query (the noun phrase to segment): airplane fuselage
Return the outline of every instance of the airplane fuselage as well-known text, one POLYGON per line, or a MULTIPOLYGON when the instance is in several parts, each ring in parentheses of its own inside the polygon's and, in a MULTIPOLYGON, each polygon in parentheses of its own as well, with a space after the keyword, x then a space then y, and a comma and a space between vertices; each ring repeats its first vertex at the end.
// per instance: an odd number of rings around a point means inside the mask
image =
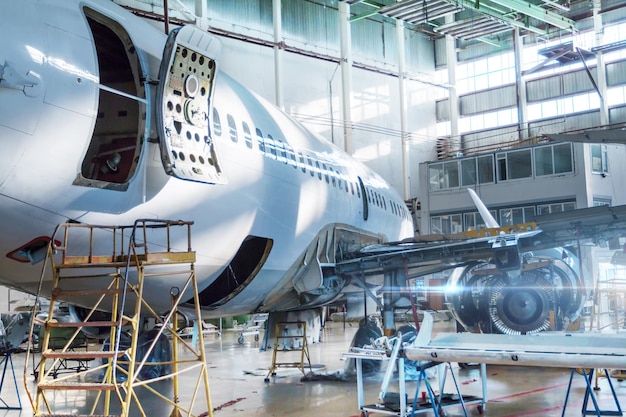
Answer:
MULTIPOLYGON (((212 91, 207 94, 208 108, 197 109, 190 99, 182 109, 173 108, 174 116, 160 115, 159 84, 165 73, 160 69, 167 36, 148 23, 108 1, 49 1, 0 2, 0 251, 0 275, 0 284, 35 293, 43 266, 15 254, 18 247, 28 252, 28 242, 50 236, 57 224, 71 220, 89 224, 126 225, 139 218, 178 219, 194 221, 192 245, 197 254, 196 272, 207 313, 214 316, 307 307, 330 301, 330 297, 308 298, 310 305, 299 296, 308 292, 319 295, 327 283, 323 265, 331 265, 340 251, 374 241, 393 241, 412 236, 412 220, 401 197, 379 176, 218 70, 208 77, 212 91), (170 161, 163 142, 174 132, 208 156, 206 160, 183 148, 170 161), (208 178, 180 179, 171 173, 190 156, 203 166, 188 168, 191 176, 206 169, 208 178), (316 272, 319 268, 319 289, 310 286, 318 280, 307 278, 316 272), (189 129, 175 120, 176 112, 189 122, 189 129), (236 288, 224 284, 228 279, 238 282, 236 288), (173 128, 162 128, 167 121, 173 128)), ((172 281, 160 280, 149 285, 147 297, 166 310, 172 281)), ((185 75, 174 95, 199 95, 199 77, 185 75)), ((215 65, 219 65, 219 56, 213 56, 215 65)))

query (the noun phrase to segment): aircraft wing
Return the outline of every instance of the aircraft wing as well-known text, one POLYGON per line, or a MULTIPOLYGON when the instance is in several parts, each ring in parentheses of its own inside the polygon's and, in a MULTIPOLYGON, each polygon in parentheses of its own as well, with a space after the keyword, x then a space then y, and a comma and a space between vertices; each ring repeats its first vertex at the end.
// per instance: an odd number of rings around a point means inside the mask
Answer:
POLYGON ((405 346, 405 354, 407 359, 443 362, 478 363, 503 365, 584 368, 605 368, 622 369, 626 360, 626 336, 622 334, 608 335, 603 333, 601 338, 596 334, 562 333, 541 333, 530 335, 514 335, 465 333, 441 334, 424 343, 405 346))
POLYGON ((337 271, 341 274, 361 274, 368 275, 379 274, 387 270, 408 267, 410 277, 421 276, 478 261, 486 261, 494 257, 494 250, 516 247, 521 252, 575 245, 582 241, 591 241, 598 243, 626 235, 626 205, 612 207, 608 206, 593 207, 546 215, 537 216, 534 223, 451 235, 433 235, 419 236, 409 241, 396 242, 366 246, 352 258, 337 263, 337 271), (503 239, 508 240, 502 244, 503 239))

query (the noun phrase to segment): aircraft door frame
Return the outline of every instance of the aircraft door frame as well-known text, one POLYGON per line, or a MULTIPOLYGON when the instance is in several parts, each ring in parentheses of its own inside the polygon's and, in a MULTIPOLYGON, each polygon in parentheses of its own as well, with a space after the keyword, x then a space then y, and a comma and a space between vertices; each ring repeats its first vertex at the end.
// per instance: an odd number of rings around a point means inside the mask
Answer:
POLYGON ((167 174, 180 179, 216 184, 226 184, 227 179, 221 168, 218 155, 210 129, 210 118, 212 118, 214 85, 221 46, 217 38, 193 26, 184 26, 171 32, 166 43, 160 69, 156 101, 156 114, 162 163, 167 174))

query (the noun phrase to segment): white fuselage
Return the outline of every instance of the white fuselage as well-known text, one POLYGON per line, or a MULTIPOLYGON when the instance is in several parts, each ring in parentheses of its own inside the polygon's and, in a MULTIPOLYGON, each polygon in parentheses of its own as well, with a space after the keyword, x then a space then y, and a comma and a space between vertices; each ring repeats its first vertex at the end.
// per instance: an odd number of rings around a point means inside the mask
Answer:
MULTIPOLYGON (((50 236, 57 224, 71 220, 90 224, 111 225, 132 224, 136 218, 180 219, 193 221, 192 246, 197 254, 196 268, 200 290, 207 288, 232 261, 246 237, 253 236, 273 241, 271 252, 256 275, 237 295, 217 304, 215 315, 238 314, 257 310, 272 311, 284 307, 284 300, 272 305, 272 295, 289 287, 299 258, 320 238, 319 234, 340 225, 365 236, 377 236, 382 240, 393 241, 412 236, 412 223, 402 199, 381 178, 331 144, 319 138, 218 70, 215 78, 210 129, 224 183, 214 184, 179 179, 166 174, 161 159, 154 92, 166 36, 150 25, 109 1, 0 1, 0 254, 0 284, 35 293, 43 265, 20 262, 4 255, 41 236, 50 236), (101 76, 93 34, 83 8, 90 7, 92 16, 104 16, 104 22, 114 22, 117 33, 127 32, 140 65, 138 95, 138 114, 104 107, 101 95, 106 88, 101 76), (109 186, 108 180, 88 175, 85 163, 95 129, 105 136, 98 120, 106 120, 114 129, 123 125, 130 120, 139 142, 128 179, 109 186), (257 130, 277 143, 265 142, 260 150, 257 130), (110 121, 108 111, 115 111, 119 121, 110 121), (244 122, 251 132, 249 138, 242 129, 244 122)), ((172 281, 163 280, 150 285, 147 295, 158 305, 167 309, 172 281)))

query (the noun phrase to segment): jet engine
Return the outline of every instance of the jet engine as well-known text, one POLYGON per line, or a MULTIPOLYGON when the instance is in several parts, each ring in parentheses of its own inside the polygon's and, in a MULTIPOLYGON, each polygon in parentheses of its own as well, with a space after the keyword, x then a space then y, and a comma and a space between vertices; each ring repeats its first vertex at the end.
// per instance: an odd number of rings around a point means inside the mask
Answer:
POLYGON ((520 268, 514 271, 503 271, 497 268, 495 263, 479 263, 453 270, 446 288, 446 299, 455 318, 465 331, 474 332, 508 334, 513 335, 534 333, 546 330, 566 330, 570 323, 578 319, 586 301, 585 283, 577 270, 577 258, 570 252, 560 248, 552 250, 523 254, 520 268))

